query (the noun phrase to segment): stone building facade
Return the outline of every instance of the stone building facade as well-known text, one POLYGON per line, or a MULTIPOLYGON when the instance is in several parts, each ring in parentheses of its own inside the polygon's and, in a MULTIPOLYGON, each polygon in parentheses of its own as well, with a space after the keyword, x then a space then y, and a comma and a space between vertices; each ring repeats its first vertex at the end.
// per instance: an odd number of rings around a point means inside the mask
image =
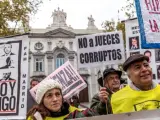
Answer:
POLYGON ((41 80, 63 64, 65 61, 69 60, 70 62, 79 73, 84 79, 87 82, 88 86, 87 88, 80 92, 79 96, 81 102, 89 102, 95 93, 97 93, 99 89, 99 86, 97 82, 97 78, 98 78, 100 74, 100 69, 101 71, 106 67, 104 66, 100 67, 102 68, 89 69, 83 68, 79 69, 77 66, 78 61, 77 60, 77 46, 75 41, 75 37, 80 35, 84 35, 98 33, 102 32, 104 31, 100 30, 95 26, 94 21, 95 21, 92 16, 88 17, 88 27, 85 29, 73 29, 70 25, 69 27, 66 23, 67 14, 62 10, 58 9, 59 10, 55 10, 52 14, 53 19, 53 23, 50 25, 45 29, 37 29, 31 28, 30 35, 29 34, 30 44, 30 55, 29 64, 30 78, 36 78, 40 80, 41 80))

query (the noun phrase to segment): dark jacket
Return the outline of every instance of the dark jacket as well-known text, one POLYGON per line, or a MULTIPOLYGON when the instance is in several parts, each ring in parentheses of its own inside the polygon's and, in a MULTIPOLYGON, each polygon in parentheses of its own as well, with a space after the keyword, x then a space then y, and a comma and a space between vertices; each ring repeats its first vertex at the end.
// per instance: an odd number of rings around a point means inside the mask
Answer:
POLYGON ((106 104, 101 102, 99 97, 98 94, 95 94, 92 99, 90 108, 91 108, 96 111, 101 115, 112 114, 111 104, 110 101, 111 95, 109 95, 109 100, 108 98, 107 106, 106 104))
POLYGON ((37 104, 33 98, 29 91, 31 89, 28 89, 27 92, 27 113, 34 105, 38 105, 37 104))

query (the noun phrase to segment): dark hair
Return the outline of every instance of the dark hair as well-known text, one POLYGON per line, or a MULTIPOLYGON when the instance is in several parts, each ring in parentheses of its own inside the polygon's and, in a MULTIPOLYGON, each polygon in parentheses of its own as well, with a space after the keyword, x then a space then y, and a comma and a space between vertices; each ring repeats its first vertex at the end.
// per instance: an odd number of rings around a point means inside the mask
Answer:
POLYGON ((79 96, 76 95, 72 96, 72 99, 78 99, 78 97, 79 96))
POLYGON ((30 85, 31 85, 33 81, 37 81, 38 83, 41 82, 37 79, 33 79, 30 81, 30 85))
POLYGON ((5 43, 4 46, 6 45, 10 45, 12 49, 12 44, 10 43, 5 43))
POLYGON ((150 54, 151 57, 151 54, 152 56, 151 51, 147 50, 144 52, 144 56, 147 52, 148 53, 150 54))
POLYGON ((137 41, 137 39, 138 38, 134 37, 133 36, 132 41, 133 39, 137 41))
POLYGON ((35 105, 28 111, 27 116, 27 120, 30 116, 33 120, 37 120, 36 119, 34 116, 34 114, 38 111, 41 115, 44 120, 46 116, 51 116, 51 115, 49 111, 44 105, 42 102, 38 105, 35 105))

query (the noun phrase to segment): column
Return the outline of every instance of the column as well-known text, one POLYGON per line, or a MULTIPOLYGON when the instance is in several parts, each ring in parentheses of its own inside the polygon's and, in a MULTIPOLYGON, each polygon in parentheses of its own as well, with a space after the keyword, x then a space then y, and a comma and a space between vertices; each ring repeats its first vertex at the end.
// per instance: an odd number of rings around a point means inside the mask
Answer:
POLYGON ((53 68, 52 63, 53 59, 52 46, 52 42, 50 40, 46 43, 48 43, 48 51, 46 52, 47 56, 48 68, 48 75, 52 73, 53 72, 53 68))
POLYGON ((69 43, 69 49, 72 50, 73 50, 73 42, 71 40, 69 43))
POLYGON ((52 42, 50 40, 48 43, 48 51, 52 51, 52 42))
POLYGON ((69 59, 69 61, 74 68, 74 55, 72 55, 68 57, 69 59))
POLYGON ((48 75, 52 73, 53 71, 52 60, 53 62, 53 54, 51 52, 47 52, 47 56, 48 66, 48 75))

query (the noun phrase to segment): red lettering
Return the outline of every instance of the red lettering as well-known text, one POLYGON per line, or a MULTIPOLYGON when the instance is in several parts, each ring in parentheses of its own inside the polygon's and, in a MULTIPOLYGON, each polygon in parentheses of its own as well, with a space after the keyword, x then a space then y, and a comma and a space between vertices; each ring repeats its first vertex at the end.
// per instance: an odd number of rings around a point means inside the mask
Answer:
POLYGON ((155 0, 157 12, 158 11, 160 10, 160 0, 155 0))
POLYGON ((155 12, 156 10, 156 6, 155 8, 154 0, 152 0, 152 4, 154 9, 155 12))
POLYGON ((149 20, 150 26, 151 31, 154 32, 152 25, 151 20, 149 20))
POLYGON ((156 32, 160 32, 159 29, 157 22, 154 20, 153 19, 154 27, 156 32))
POLYGON ((152 10, 153 8, 152 9, 152 5, 150 1, 151 0, 145 0, 145 3, 147 7, 147 10, 152 10), (150 8, 149 9, 149 7, 150 7, 150 8))
POLYGON ((160 32, 159 29, 158 24, 157 24, 156 20, 150 21, 152 20, 149 20, 150 26, 152 32, 160 32))
POLYGON ((160 11, 160 0, 145 0, 145 5, 146 3, 147 10, 154 11, 160 11))

